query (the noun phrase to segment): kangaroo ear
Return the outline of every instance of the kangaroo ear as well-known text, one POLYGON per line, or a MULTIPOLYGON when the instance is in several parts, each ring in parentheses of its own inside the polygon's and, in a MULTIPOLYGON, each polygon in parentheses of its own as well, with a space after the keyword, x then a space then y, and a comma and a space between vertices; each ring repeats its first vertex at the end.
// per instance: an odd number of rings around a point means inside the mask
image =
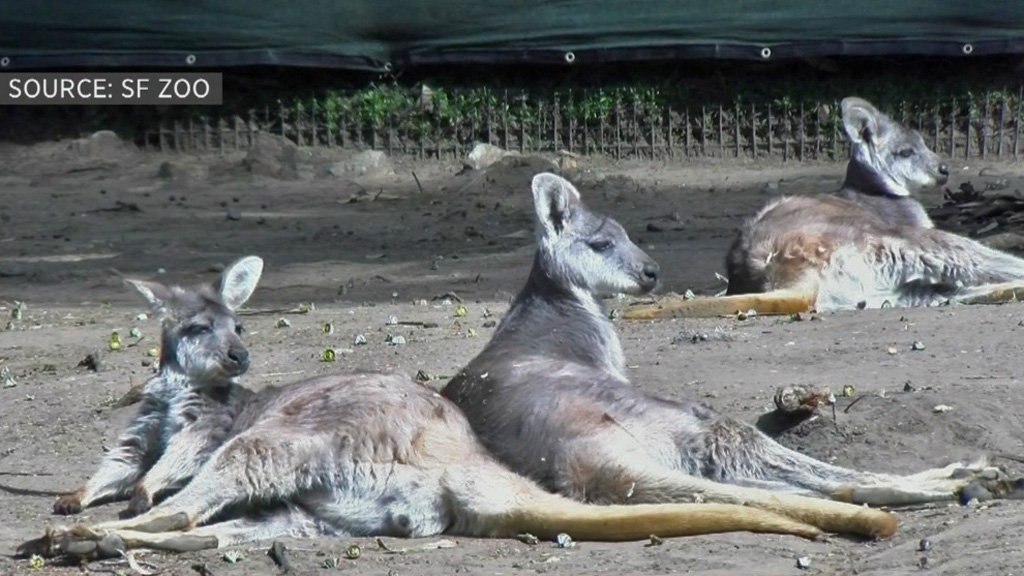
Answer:
POLYGON ((155 314, 161 317, 167 317, 170 311, 173 294, 170 288, 158 282, 138 280, 127 278, 123 278, 124 282, 133 287, 147 300, 155 314))
POLYGON ((532 191, 534 196, 536 215, 539 227, 538 231, 542 237, 556 237, 564 231, 568 224, 573 211, 581 201, 579 192, 570 182, 560 176, 550 173, 539 173, 532 179, 532 191))
POLYGON ((253 293, 260 279, 263 268, 263 260, 257 256, 246 256, 229 265, 224 271, 216 286, 217 291, 220 295, 224 304, 233 311, 245 304, 253 293))
POLYGON ((847 97, 841 102, 842 118, 845 131, 852 144, 858 144, 862 143, 872 145, 876 143, 880 134, 880 130, 885 119, 881 113, 871 104, 865 100, 855 97, 847 97))

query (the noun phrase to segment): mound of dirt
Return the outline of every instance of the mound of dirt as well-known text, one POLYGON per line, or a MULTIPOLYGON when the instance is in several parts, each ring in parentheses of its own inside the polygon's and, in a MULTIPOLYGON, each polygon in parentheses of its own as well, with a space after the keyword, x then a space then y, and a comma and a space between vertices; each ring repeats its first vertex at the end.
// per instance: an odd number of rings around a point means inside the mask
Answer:
POLYGON ((243 167, 254 175, 290 180, 298 178, 298 147, 291 141, 283 137, 261 132, 256 134, 253 145, 242 162, 243 167))

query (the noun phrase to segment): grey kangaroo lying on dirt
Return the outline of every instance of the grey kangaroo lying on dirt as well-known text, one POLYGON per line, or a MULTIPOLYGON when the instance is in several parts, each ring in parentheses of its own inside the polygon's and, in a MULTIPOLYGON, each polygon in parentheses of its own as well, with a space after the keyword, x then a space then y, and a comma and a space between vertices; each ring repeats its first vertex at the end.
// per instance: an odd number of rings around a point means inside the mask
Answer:
POLYGON ((132 518, 97 524, 53 528, 18 547, 18 555, 104 556, 135 548, 187 551, 229 546, 258 539, 326 535, 424 537, 444 532, 468 536, 513 537, 523 532, 551 540, 564 531, 577 539, 617 541, 737 531, 779 533, 815 538, 825 529, 846 529, 886 536, 895 530, 895 520, 885 512, 857 507, 805 504, 796 520, 783 502, 777 512, 730 504, 671 504, 640 506, 596 506, 552 494, 497 462, 479 442, 456 405, 405 375, 383 374, 330 375, 251 392, 236 381, 249 357, 240 339, 235 310, 250 297, 262 272, 262 260, 250 256, 227 268, 216 288, 188 289, 130 280, 163 319, 162 358, 158 375, 149 383, 139 416, 85 487, 57 502, 57 512, 71 512, 104 496, 132 496, 132 518), (153 495, 174 486, 181 489, 150 509, 153 495))
POLYGON ((626 309, 623 318, 642 319, 728 315, 752 310, 760 314, 788 314, 813 310, 929 306, 954 299, 968 303, 997 303, 1024 297, 1024 261, 963 236, 935 229, 915 193, 948 182, 949 170, 927 146, 917 131, 904 127, 859 98, 849 97, 841 102, 844 127, 853 151, 842 188, 837 194, 785 197, 770 203, 743 226, 729 250, 726 261, 729 284, 725 297, 685 299, 674 296, 626 309))
POLYGON ((544 173, 532 180, 537 222, 537 247, 530 277, 485 349, 450 381, 441 393, 461 408, 484 447, 513 470, 536 481, 549 490, 585 502, 613 504, 707 501, 743 504, 781 513, 830 531, 887 536, 897 529, 893 517, 870 515, 872 508, 858 507, 864 516, 848 516, 849 504, 896 505, 957 499, 968 486, 979 494, 1006 495, 1019 487, 999 470, 979 464, 956 464, 907 476, 868 473, 836 467, 784 447, 750 425, 720 415, 704 404, 675 402, 651 396, 633 386, 626 375, 623 352, 614 326, 602 309, 599 296, 620 293, 644 294, 656 288, 660 267, 630 240, 622 226, 612 219, 589 212, 573 185, 559 176, 544 173))

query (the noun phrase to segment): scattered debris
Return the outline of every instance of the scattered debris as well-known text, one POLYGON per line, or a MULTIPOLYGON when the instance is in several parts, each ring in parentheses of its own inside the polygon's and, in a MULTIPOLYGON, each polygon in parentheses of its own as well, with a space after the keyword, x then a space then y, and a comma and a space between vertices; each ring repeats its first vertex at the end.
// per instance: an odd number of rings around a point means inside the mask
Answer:
POLYGON ((855 394, 855 386, 847 384, 843 386, 841 394, 842 397, 853 397, 855 394))
POLYGON ((898 349, 894 346, 889 346, 887 349, 887 353, 890 355, 897 355, 898 353, 898 349))
POLYGON ((355 154, 352 158, 335 163, 327 170, 334 177, 354 176, 379 176, 393 174, 393 168, 386 154, 378 150, 368 150, 355 154))
POLYGON ((120 201, 115 201, 115 206, 108 208, 101 208, 84 211, 83 214, 87 214, 107 212, 126 212, 139 213, 143 210, 135 203, 131 203, 120 201))
POLYGON ((275 540, 267 552, 267 554, 283 572, 291 572, 292 569, 289 561, 285 554, 286 547, 282 542, 275 540))
POLYGON ((947 405, 942 404, 936 405, 933 409, 933 413, 946 413, 952 411, 954 407, 947 405))
POLYGON ((914 351, 921 351, 925 349, 925 346, 923 342, 915 340, 912 344, 911 349, 914 351))
POLYGON ((122 349, 122 342, 118 332, 113 330, 108 340, 108 346, 110 350, 117 351, 122 349))
POLYGON ((286 328, 291 327, 291 322, 286 318, 281 317, 277 322, 276 325, 277 328, 286 328))
POLYGON ((24 302, 20 301, 15 301, 11 312, 11 316, 13 320, 18 321, 22 320, 25 309, 27 308, 24 302))
POLYGON ((45 566, 45 562, 44 558, 38 555, 34 554, 29 558, 29 566, 33 569, 41 569, 45 566))
POLYGON ((456 307, 455 314, 456 317, 466 317, 468 313, 468 311, 466 307, 462 305, 460 305, 456 307))
POLYGON ((778 411, 789 414, 802 413, 812 414, 817 411, 819 407, 835 404, 835 397, 828 387, 815 388, 810 386, 800 385, 788 385, 779 388, 775 394, 774 401, 778 411))
POLYGON ((797 558, 796 565, 798 569, 805 570, 809 569, 811 565, 811 560, 807 557, 802 557, 797 558))
POLYGON ((398 346, 405 345, 407 342, 405 337, 401 335, 393 335, 389 334, 387 337, 387 342, 394 346, 398 346))
POLYGON ((244 553, 238 550, 229 550, 222 555, 222 559, 226 562, 232 564, 237 563, 245 559, 244 553))
POLYGON ((376 541, 379 548, 388 554, 402 554, 412 552, 426 551, 430 550, 455 548, 458 544, 454 541, 445 539, 414 546, 399 548, 391 548, 379 536, 376 541))
POLYGON ((333 324, 329 322, 325 322, 323 325, 322 329, 324 333, 330 335, 334 333, 334 329, 333 324))
POLYGON ((486 143, 477 143, 468 155, 464 165, 474 170, 483 170, 500 161, 507 156, 514 155, 515 153, 507 151, 497 146, 486 143))
POLYGON ((336 362, 336 353, 334 349, 328 348, 323 351, 322 356, 322 362, 336 362))
POLYGON ((17 384, 12 375, 9 368, 6 366, 0 366, 0 388, 7 389, 15 387, 17 384))
POLYGON ((527 533, 521 533, 516 536, 516 539, 525 544, 533 546, 539 544, 539 538, 533 534, 527 533))
POLYGON ((415 379, 420 382, 428 382, 433 379, 428 373, 422 370, 418 370, 415 376, 415 379))
POLYGON ((356 334, 354 338, 354 345, 358 346, 361 345, 366 345, 367 343, 367 338, 362 334, 356 334))
POLYGON ((196 563, 191 565, 191 569, 195 572, 200 576, 215 576, 212 570, 204 563, 196 563))
POLYGON ((919 543, 919 547, 918 550, 924 552, 931 550, 932 544, 928 538, 922 538, 919 543))
POLYGON ((399 323, 396 315, 389 315, 389 316, 385 324, 388 325, 396 325, 399 323))
POLYGON ((134 339, 141 339, 142 337, 141 331, 136 327, 132 327, 129 333, 129 336, 134 339))
POLYGON ((573 548, 576 544, 570 536, 566 533, 560 533, 556 536, 555 545, 558 548, 573 548))
POLYGON ((81 360, 77 365, 77 367, 84 367, 93 372, 98 372, 101 368, 102 363, 101 354, 99 351, 94 351, 81 360))
POLYGON ((650 540, 648 544, 645 544, 645 547, 649 547, 660 546, 664 544, 664 539, 652 533, 649 538, 650 540))
MULTIPOLYGON (((359 559, 361 556, 361 549, 358 544, 353 544, 346 549, 345 554, 346 558, 352 560, 359 559)), ((378 538, 378 544, 380 541, 378 538)))
POLYGON ((462 303, 464 301, 454 292, 450 291, 440 295, 435 295, 432 299, 432 301, 439 301, 437 300, 462 303))
POLYGON ((234 206, 229 206, 226 210, 225 219, 231 221, 240 221, 242 218, 242 212, 238 207, 234 206))

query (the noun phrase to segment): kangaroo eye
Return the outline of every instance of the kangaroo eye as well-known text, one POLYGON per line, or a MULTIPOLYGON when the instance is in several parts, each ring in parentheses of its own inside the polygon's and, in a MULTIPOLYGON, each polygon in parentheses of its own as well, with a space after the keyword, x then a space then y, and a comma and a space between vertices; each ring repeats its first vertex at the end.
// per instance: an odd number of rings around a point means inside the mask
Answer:
POLYGON ((612 247, 612 242, 608 240, 596 240, 598 241, 589 242, 588 244, 591 249, 596 252, 603 252, 607 250, 612 247))
POLYGON ((240 324, 236 324, 235 331, 237 335, 241 336, 244 332, 244 327, 240 324))
POLYGON ((912 148, 905 148, 907 149, 900 150, 898 154, 903 158, 908 158, 912 157, 915 153, 914 149, 912 148))
POLYGON ((203 334, 208 333, 212 330, 210 326, 201 324, 194 324, 186 327, 184 331, 186 335, 191 336, 198 336, 203 334))

